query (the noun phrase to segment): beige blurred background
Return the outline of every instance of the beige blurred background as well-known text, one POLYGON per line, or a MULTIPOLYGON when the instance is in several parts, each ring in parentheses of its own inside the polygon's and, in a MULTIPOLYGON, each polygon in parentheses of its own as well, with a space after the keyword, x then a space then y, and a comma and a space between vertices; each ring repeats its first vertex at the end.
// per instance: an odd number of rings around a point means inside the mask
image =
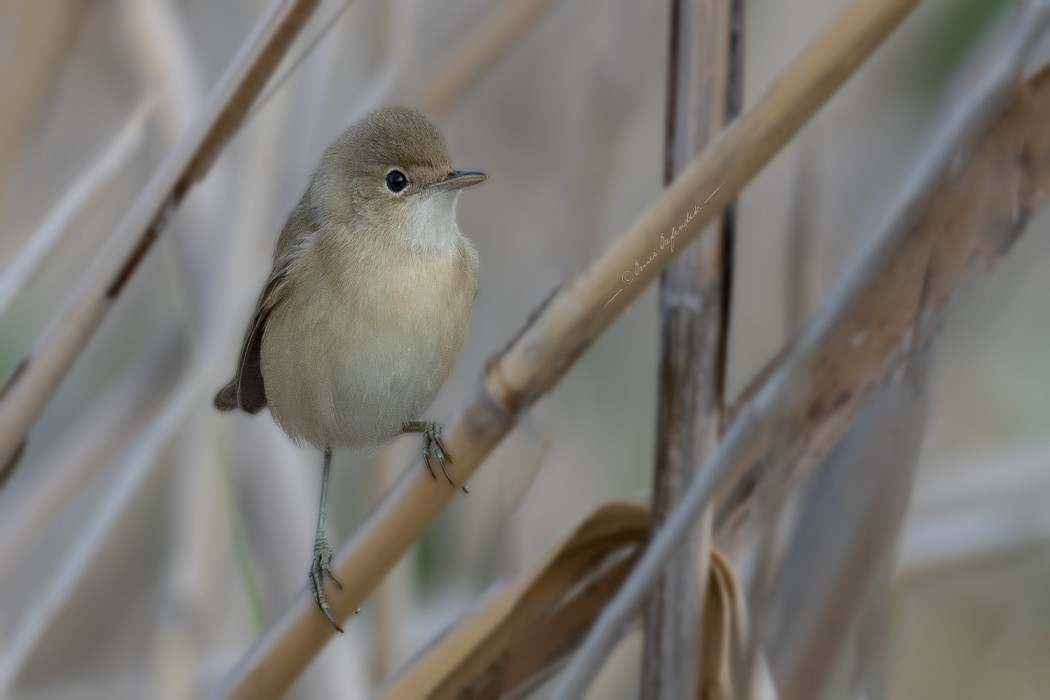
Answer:
MULTIPOLYGON (((486 358, 501 348, 556 283, 570 278, 621 232, 660 190, 668 20, 666 3, 623 0, 356 0, 292 73, 288 72, 344 1, 324 0, 277 74, 289 76, 250 117, 206 179, 187 200, 32 432, 25 461, 0 494, 0 698, 178 698, 203 696, 306 581, 319 475, 319 454, 293 446, 268 416, 218 415, 209 400, 229 374, 277 235, 325 145, 344 127, 379 103, 406 102, 426 107, 445 133, 456 164, 486 170, 491 180, 461 198, 460 222, 481 253, 480 289, 471 336, 457 368, 429 414, 447 421, 470 392, 486 358), (513 4, 535 7, 513 41, 456 95, 436 101, 431 90, 455 53, 488 15, 513 4)), ((933 406, 892 597, 888 676, 890 698, 1046 698, 1050 673, 1050 327, 1050 220, 1043 215, 991 276, 967 284, 951 312, 933 389, 933 406)), ((265 5, 261 0, 4 0, 0 10, 0 276, 43 230, 56 241, 18 295, 0 302, 0 375, 6 375, 30 347, 174 140, 186 128, 265 5)), ((360 697, 458 616, 494 580, 521 571, 576 520, 607 499, 643 500, 648 494, 654 431, 658 312, 652 288, 617 321, 495 454, 373 598, 296 685, 293 697, 360 697)), ((969 83, 983 47, 1013 10, 1007 0, 928 0, 741 197, 730 353, 730 393, 738 391, 788 337, 784 289, 801 283, 813 307, 863 249, 914 156, 937 128, 938 108, 969 83), (804 269, 788 268, 785 239, 803 180, 810 241, 804 269)), ((845 0, 746 0, 745 104, 751 103, 810 38, 833 19, 845 0)), ((417 438, 403 438, 377 466, 360 454, 338 453, 329 503, 335 544, 345 540, 395 474, 412 461, 417 438)), ((628 647, 595 688, 594 697, 634 698, 638 663, 628 647)))

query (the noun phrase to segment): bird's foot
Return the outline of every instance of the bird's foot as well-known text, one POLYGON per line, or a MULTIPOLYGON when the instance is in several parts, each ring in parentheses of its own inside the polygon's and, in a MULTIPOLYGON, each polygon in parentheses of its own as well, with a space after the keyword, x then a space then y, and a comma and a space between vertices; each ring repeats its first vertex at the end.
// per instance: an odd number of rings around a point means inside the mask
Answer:
POLYGON ((403 424, 403 432, 422 433, 423 437, 422 453, 426 467, 433 478, 437 479, 433 466, 432 461, 437 461, 445 477, 450 485, 457 487, 446 466, 453 462, 442 440, 442 429, 440 423, 436 422, 417 421, 403 424))
POLYGON ((325 578, 327 578, 341 590, 343 586, 334 576, 330 567, 333 554, 332 550, 328 543, 326 538, 315 539, 313 559, 309 576, 314 599, 319 608, 336 630, 342 634, 343 630, 337 622, 333 614, 324 589, 325 578))

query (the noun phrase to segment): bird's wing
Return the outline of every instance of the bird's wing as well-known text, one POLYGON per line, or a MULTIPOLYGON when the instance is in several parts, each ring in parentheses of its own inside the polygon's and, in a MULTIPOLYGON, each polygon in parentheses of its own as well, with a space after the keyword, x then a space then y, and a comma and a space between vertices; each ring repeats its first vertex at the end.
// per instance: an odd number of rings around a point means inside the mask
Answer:
POLYGON ((240 409, 252 414, 256 413, 266 406, 267 402, 261 367, 260 351, 266 322, 270 314, 287 296, 291 271, 298 265, 315 230, 309 209, 302 202, 290 216, 281 234, 274 257, 273 269, 259 298, 242 346, 235 377, 216 394, 213 404, 221 411, 240 409))

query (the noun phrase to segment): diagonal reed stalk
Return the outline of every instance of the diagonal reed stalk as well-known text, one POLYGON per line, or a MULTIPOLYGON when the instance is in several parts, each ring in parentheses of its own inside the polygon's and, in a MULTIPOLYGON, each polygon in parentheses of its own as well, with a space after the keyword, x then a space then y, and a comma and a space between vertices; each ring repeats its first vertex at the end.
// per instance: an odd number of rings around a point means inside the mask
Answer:
MULTIPOLYGON (((474 397, 446 432, 446 441, 455 460, 452 470, 454 479, 464 483, 511 428, 518 415, 550 389, 593 340, 722 209, 840 87, 916 5, 918 0, 855 0, 800 55, 760 101, 723 132, 597 261, 549 300, 501 355, 489 362, 485 378, 474 397), (675 235, 675 249, 660 248, 660 238, 675 235)), ((345 588, 329 596, 337 618, 346 620, 455 494, 446 484, 434 483, 419 465, 402 478, 338 555, 332 569, 345 588)), ((282 616, 214 693, 214 697, 255 697, 279 694, 288 688, 334 632, 317 610, 305 586, 282 616)))

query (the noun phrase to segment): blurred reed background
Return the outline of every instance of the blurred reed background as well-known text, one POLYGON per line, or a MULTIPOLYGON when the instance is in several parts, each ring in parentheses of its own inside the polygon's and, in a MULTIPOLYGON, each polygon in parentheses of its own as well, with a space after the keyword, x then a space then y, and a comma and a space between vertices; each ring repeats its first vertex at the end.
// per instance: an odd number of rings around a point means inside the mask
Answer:
MULTIPOLYGON (((211 394, 227 379, 280 228, 325 146, 350 122, 383 103, 415 103, 439 122, 457 164, 487 170, 491 181, 461 199, 459 220, 481 253, 480 290, 469 344, 429 415, 444 420, 465 400, 485 359, 500 348, 556 283, 570 278, 621 232, 661 189, 669 16, 666 3, 623 0, 355 0, 324 0, 277 71, 288 78, 266 96, 182 207, 33 430, 26 457, 0 493, 0 696, 15 698, 183 698, 204 696, 305 581, 315 514, 320 455, 293 446, 268 416, 221 415, 211 409, 211 394)), ((1043 698, 1050 683, 1050 596, 1050 304, 1050 221, 1044 214, 992 275, 967 283, 951 311, 929 398, 932 407, 889 600, 889 698, 1043 698)), ((265 5, 254 1, 148 0, 9 0, 0 6, 0 370, 5 377, 28 350, 172 143, 187 126, 265 5)), ((451 621, 494 580, 523 570, 577 519, 608 499, 645 500, 651 484, 659 320, 655 289, 649 289, 536 407, 352 622, 298 681, 293 697, 362 697, 451 621)), ((1005 0, 928 0, 745 192, 740 200, 728 380, 731 397, 770 359, 861 249, 915 154, 937 128, 938 107, 968 84, 1013 5, 1005 0), (801 218, 806 240, 791 237, 801 218)), ((764 91, 783 66, 846 4, 841 0, 746 0, 745 105, 764 91)), ((329 502, 334 544, 345 539, 416 450, 416 439, 404 438, 380 456, 337 453, 329 502)), ((593 689, 594 698, 636 697, 638 668, 636 634, 593 689)))

